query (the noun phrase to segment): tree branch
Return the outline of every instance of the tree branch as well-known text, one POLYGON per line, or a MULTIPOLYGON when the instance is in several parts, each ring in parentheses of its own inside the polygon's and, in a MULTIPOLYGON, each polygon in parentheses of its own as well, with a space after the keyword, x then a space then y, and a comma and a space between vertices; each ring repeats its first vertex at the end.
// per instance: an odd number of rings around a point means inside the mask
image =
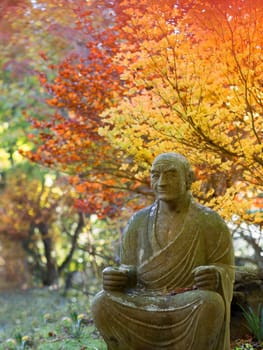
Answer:
POLYGON ((85 222, 83 213, 79 212, 78 213, 78 224, 72 237, 70 250, 68 254, 62 263, 58 268, 59 275, 65 268, 66 268, 72 259, 74 253, 77 246, 77 243, 79 235, 80 234, 85 222))

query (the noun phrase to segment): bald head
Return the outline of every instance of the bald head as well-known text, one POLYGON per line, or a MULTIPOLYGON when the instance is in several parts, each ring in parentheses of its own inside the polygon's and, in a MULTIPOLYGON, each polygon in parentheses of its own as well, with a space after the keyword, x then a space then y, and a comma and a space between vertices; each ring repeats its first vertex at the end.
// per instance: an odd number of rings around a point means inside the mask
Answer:
POLYGON ((191 168, 191 166, 189 162, 185 157, 180 154, 172 152, 167 152, 169 153, 164 153, 159 155, 155 158, 153 162, 151 171, 153 172, 158 168, 162 167, 163 168, 169 169, 173 168, 180 169, 183 173, 185 177, 187 188, 189 190, 193 181, 193 172, 191 168))

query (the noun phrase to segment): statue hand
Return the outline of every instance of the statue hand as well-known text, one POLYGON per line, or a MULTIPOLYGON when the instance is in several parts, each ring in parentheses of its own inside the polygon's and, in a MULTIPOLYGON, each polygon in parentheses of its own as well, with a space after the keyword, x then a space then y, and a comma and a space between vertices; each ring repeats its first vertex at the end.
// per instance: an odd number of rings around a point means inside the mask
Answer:
POLYGON ((123 291, 128 284, 128 270, 122 269, 120 268, 108 267, 103 270, 103 289, 106 291, 123 291))
POLYGON ((195 284, 198 289, 205 290, 217 291, 220 283, 220 275, 216 268, 213 266, 197 266, 193 271, 195 284))

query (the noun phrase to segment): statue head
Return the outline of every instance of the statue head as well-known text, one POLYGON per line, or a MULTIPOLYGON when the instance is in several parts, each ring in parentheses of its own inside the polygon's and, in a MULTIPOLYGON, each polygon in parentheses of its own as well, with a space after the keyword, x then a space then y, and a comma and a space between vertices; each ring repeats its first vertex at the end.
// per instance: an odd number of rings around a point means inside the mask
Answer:
POLYGON ((176 153, 171 152, 162 154, 156 157, 152 165, 151 172, 151 184, 157 198, 158 199, 166 201, 176 201, 182 199, 190 189, 191 185, 193 181, 193 172, 191 166, 189 162, 185 157, 181 155, 176 153))

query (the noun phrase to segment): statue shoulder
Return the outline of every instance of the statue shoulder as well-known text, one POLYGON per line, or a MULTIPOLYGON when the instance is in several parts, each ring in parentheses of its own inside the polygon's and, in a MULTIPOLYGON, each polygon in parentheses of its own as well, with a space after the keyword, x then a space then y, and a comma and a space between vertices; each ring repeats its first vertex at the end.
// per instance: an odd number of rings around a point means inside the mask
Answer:
POLYGON ((195 207, 196 215, 199 228, 199 232, 200 236, 204 239, 206 255, 208 264, 221 264, 234 265, 234 255, 232 237, 229 229, 226 223, 220 215, 215 211, 199 204, 195 207))
POLYGON ((215 211, 214 210, 210 208, 195 202, 193 205, 196 216, 199 224, 203 227, 204 231, 216 234, 217 233, 221 233, 224 231, 229 234, 229 230, 227 225, 223 218, 215 211))
POLYGON ((122 236, 121 253, 121 259, 122 263, 127 264, 136 265, 137 260, 138 244, 138 240, 139 236, 142 232, 147 226, 148 219, 151 212, 152 206, 145 208, 140 210, 133 215, 128 222, 122 236))
POLYGON ((137 225, 141 225, 148 220, 149 215, 150 215, 154 208, 154 205, 150 205, 152 206, 149 206, 140 210, 134 214, 132 216, 129 220, 127 226, 127 228, 131 228, 137 226, 137 225))

